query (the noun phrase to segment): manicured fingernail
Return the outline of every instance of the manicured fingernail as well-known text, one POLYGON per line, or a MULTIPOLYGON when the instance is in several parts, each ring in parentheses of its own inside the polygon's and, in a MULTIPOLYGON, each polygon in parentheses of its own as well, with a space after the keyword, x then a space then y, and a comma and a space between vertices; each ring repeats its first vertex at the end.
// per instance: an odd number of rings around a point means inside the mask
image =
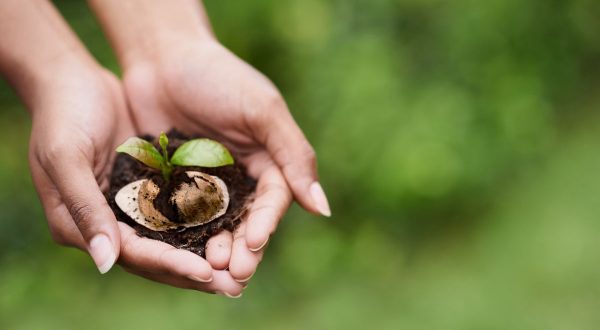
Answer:
POLYGON ((247 282, 249 280, 253 277, 254 273, 251 274, 251 275, 244 279, 235 279, 236 282, 241 283, 247 282))
POLYGON ((255 252, 259 251, 265 247, 269 240, 269 238, 268 238, 257 248, 249 248, 250 251, 255 252))
POLYGON ((226 292, 219 291, 215 291, 216 294, 226 296, 226 297, 236 299, 241 297, 242 295, 242 293, 240 293, 237 295, 232 295, 226 292))
POLYGON ((325 194, 319 182, 313 182, 310 187, 310 193, 315 204, 318 210, 323 216, 330 217, 331 215, 330 207, 325 194))
POLYGON ((209 279, 205 279, 195 275, 189 275, 188 278, 193 281, 204 283, 207 283, 212 282, 213 279, 212 274, 209 279))
POLYGON ((224 293, 225 295, 226 296, 230 298, 236 299, 241 297, 242 295, 242 293, 240 293, 237 295, 232 295, 226 292, 224 293))
POLYGON ((110 270, 114 264, 116 260, 117 256, 115 252, 112 244, 109 238, 104 234, 99 234, 92 238, 89 244, 89 251, 100 273, 104 274, 110 270))

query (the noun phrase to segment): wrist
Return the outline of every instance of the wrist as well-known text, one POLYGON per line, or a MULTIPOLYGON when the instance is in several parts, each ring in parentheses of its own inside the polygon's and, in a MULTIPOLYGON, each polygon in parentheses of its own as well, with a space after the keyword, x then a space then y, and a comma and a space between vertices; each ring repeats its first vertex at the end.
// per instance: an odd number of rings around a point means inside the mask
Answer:
POLYGON ((0 40, 0 71, 21 96, 27 96, 34 92, 38 85, 43 85, 53 78, 53 72, 70 64, 94 62, 92 58, 53 6, 50 1, 0 1, 0 30, 5 32, 0 40))
POLYGON ((130 44, 122 50, 118 56, 123 68, 124 73, 128 71, 132 68, 141 64, 157 66, 192 50, 210 47, 219 43, 211 34, 199 31, 184 33, 175 33, 168 31, 163 31, 156 34, 148 36, 142 41, 130 44))
POLYGON ((131 73, 143 71, 147 74, 165 78, 169 76, 172 71, 183 66, 190 60, 200 64, 206 61, 205 55, 212 53, 211 49, 223 47, 215 38, 187 38, 183 36, 174 36, 176 37, 163 39, 156 43, 157 48, 142 50, 136 53, 132 53, 128 60, 123 62, 123 76, 125 80, 131 73))
POLYGON ((84 86, 90 85, 96 82, 101 74, 101 69, 97 63, 92 60, 87 60, 80 58, 74 58, 70 56, 54 59, 39 67, 33 72, 28 68, 28 72, 20 82, 14 85, 15 89, 32 113, 35 109, 44 108, 44 104, 55 98, 59 95, 64 95, 64 91, 72 91, 79 90, 84 86))
POLYGON ((111 43, 124 70, 141 62, 158 62, 164 53, 186 44, 209 43, 216 41, 210 25, 209 20, 201 3, 196 0, 149 1, 141 0, 88 0, 111 43))
POLYGON ((3 57, 1 68, 2 73, 7 80, 26 103, 42 91, 58 84, 63 79, 74 75, 80 73, 90 72, 97 69, 98 66, 93 58, 86 52, 75 49, 57 48, 34 54, 26 54, 19 58, 7 56, 3 57))

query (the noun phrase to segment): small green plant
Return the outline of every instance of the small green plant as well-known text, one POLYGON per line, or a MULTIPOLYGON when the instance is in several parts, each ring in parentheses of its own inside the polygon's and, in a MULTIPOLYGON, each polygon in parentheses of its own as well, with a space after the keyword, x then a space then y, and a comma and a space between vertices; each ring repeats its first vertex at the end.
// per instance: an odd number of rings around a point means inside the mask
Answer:
POLYGON ((233 164, 234 160, 227 148, 216 141, 204 138, 191 140, 184 143, 178 147, 170 158, 167 151, 168 142, 168 138, 165 133, 160 133, 159 142, 162 153, 157 150, 150 142, 137 137, 131 137, 116 149, 117 152, 128 154, 148 166, 161 171, 163 177, 167 182, 170 179, 174 166, 184 166, 217 167, 233 164))

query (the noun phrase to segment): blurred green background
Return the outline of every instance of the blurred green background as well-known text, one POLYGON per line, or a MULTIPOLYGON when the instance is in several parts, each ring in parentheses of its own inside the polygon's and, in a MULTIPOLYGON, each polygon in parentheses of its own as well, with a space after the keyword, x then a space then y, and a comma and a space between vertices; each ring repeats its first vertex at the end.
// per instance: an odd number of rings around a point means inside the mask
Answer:
MULTIPOLYGON (((210 1, 205 2, 220 41, 265 73, 281 88, 294 114, 318 152, 321 176, 335 215, 329 221, 313 217, 294 206, 283 221, 257 274, 241 299, 236 300, 166 287, 137 278, 117 269, 100 277, 89 258, 80 252, 52 244, 28 173, 26 151, 30 123, 21 103, 5 83, 0 88, 0 129, 6 137, 0 148, 0 329, 363 329, 600 329, 600 151, 597 147, 600 137, 600 3, 596 0, 487 0, 372 0, 210 1)), ((118 73, 117 62, 84 1, 55 1, 60 10, 101 63, 118 73)))

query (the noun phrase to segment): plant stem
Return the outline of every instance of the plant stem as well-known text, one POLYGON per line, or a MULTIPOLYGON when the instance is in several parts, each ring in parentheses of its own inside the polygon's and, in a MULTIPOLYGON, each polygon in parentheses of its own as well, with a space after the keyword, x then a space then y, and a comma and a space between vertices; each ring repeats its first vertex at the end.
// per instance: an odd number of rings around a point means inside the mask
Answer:
POLYGON ((167 183, 170 181, 170 177, 173 169, 171 164, 169 163, 163 163, 161 167, 161 171, 164 179, 167 183))
POLYGON ((163 161, 161 165, 161 170, 163 177, 167 183, 168 181, 169 183, 170 178, 173 168, 172 164, 170 162, 167 150, 168 142, 168 138, 164 132, 161 132, 159 139, 159 143, 161 147, 163 156, 163 161))

